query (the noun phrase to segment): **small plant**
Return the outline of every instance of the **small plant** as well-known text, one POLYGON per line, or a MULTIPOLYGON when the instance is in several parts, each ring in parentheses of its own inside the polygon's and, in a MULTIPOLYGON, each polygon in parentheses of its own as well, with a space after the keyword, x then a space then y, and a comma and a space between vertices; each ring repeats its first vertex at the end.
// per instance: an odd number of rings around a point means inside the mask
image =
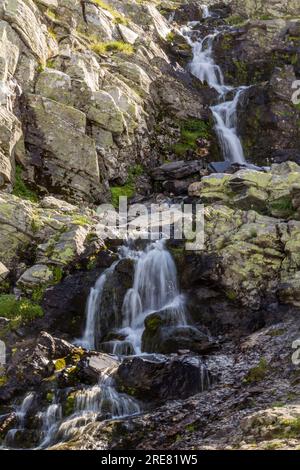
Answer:
POLYGON ((268 365, 267 360, 263 357, 262 357, 259 362, 257 366, 250 369, 247 375, 244 380, 244 383, 250 384, 253 383, 258 382, 262 380, 266 377, 268 370, 268 365))
POLYGON ((94 43, 91 47, 92 50, 96 53, 100 55, 104 55, 107 53, 112 52, 114 53, 118 52, 122 53, 126 55, 132 55, 134 52, 134 47, 130 44, 126 43, 122 41, 110 41, 106 42, 100 42, 94 43))
POLYGON ((14 195, 23 199, 25 199, 29 200, 34 203, 38 202, 38 197, 36 193, 30 189, 28 187, 22 178, 22 169, 18 164, 16 167, 15 184, 14 182, 13 195, 14 195))
POLYGON ((135 190, 135 178, 142 175, 144 171, 143 167, 139 164, 133 166, 129 172, 128 178, 126 184, 122 186, 114 186, 110 188, 111 192, 112 202, 113 206, 117 208, 119 204, 119 198, 125 195, 128 199, 129 198, 133 197, 135 190))
POLYGON ((34 302, 30 300, 25 298, 18 300, 14 295, 10 294, 4 294, 0 296, 0 316, 7 318, 11 320, 10 326, 14 329, 24 324, 29 323, 38 318, 43 316, 43 310, 41 306, 34 302))
POLYGON ((197 119, 187 119, 181 123, 180 128, 180 141, 174 145, 173 144, 173 149, 177 156, 181 156, 185 154, 189 150, 196 150, 197 146, 197 140, 201 138, 205 139, 209 139, 211 135, 210 132, 209 124, 201 120, 197 119))

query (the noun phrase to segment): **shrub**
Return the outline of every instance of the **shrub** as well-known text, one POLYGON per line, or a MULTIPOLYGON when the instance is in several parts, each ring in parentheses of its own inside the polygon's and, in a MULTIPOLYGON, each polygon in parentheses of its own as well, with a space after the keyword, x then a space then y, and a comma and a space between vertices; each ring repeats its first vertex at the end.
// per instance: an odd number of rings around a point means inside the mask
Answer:
POLYGON ((23 324, 29 323, 35 319, 43 316, 43 311, 41 306, 30 300, 25 298, 18 300, 14 295, 10 294, 4 294, 0 296, 0 315, 7 318, 11 320, 11 327, 16 328, 23 324))
POLYGON ((17 164, 16 169, 15 182, 13 190, 13 195, 14 195, 23 199, 26 199, 31 201, 32 202, 38 202, 38 197, 36 193, 30 189, 29 189, 25 183, 22 178, 22 168, 18 165, 17 164))

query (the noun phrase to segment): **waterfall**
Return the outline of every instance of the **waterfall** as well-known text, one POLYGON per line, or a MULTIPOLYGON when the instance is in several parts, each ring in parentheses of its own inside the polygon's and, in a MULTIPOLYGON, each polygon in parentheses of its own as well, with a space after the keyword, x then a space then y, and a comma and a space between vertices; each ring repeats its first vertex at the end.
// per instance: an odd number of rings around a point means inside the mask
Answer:
POLYGON ((76 341, 78 345, 90 350, 95 349, 95 341, 97 325, 97 316, 101 314, 100 310, 101 306, 101 302, 103 290, 109 274, 113 272, 118 262, 114 262, 112 266, 105 270, 103 274, 99 277, 94 287, 92 287, 87 301, 86 310, 86 323, 83 336, 81 339, 76 341))
POLYGON ((221 69, 215 62, 213 56, 213 43, 215 38, 219 33, 218 31, 208 35, 203 39, 192 40, 193 29, 189 26, 182 29, 182 33, 185 37, 192 48, 193 52, 193 58, 189 66, 191 73, 203 83, 207 83, 210 87, 215 89, 219 95, 219 104, 211 107, 215 122, 215 127, 224 159, 232 163, 238 163, 242 165, 246 163, 243 148, 241 142, 237 134, 237 108, 243 92, 247 87, 234 88, 224 84, 224 77, 221 69), (229 92, 234 95, 232 100, 226 100, 226 96, 229 92))
POLYGON ((40 418, 42 422, 41 439, 41 443, 39 447, 41 448, 45 448, 50 445, 53 441, 55 437, 58 424, 62 419, 62 406, 54 401, 44 412, 40 413, 40 418))
POLYGON ((74 409, 71 415, 63 419, 62 414, 62 408, 60 404, 53 402, 40 416, 42 423, 42 440, 39 446, 40 449, 49 447, 59 441, 65 441, 70 439, 75 436, 84 432, 86 425, 99 419, 112 419, 136 415, 141 411, 140 405, 138 401, 124 394, 117 392, 114 382, 113 376, 115 369, 104 371, 97 385, 77 391, 75 395, 74 405, 74 409))
POLYGON ((141 340, 144 329, 144 320, 149 314, 163 310, 167 310, 170 317, 170 322, 175 325, 186 325, 185 303, 184 298, 180 293, 178 287, 176 266, 172 257, 168 250, 166 249, 164 240, 160 240, 151 244, 143 251, 137 251, 125 250, 126 256, 136 259, 133 287, 129 289, 124 299, 122 311, 123 323, 121 331, 126 334, 126 340, 132 343, 135 354, 141 354, 141 340))
POLYGON ((201 5, 201 6, 203 13, 203 18, 205 19, 211 17, 211 12, 210 14, 209 7, 206 5, 201 5))
MULTIPOLYGON (((144 329, 145 318, 152 313, 168 309, 169 323, 175 325, 186 325, 185 300, 179 291, 177 280, 177 271, 173 258, 165 246, 165 240, 159 240, 150 244, 143 250, 137 250, 128 246, 123 246, 119 253, 120 259, 129 258, 135 262, 133 287, 128 290, 124 298, 122 310, 122 323, 115 326, 119 334, 124 337, 124 340, 113 340, 103 344, 105 352, 121 355, 127 355, 132 351, 136 354, 141 354, 141 340, 144 329)), ((94 288, 92 288, 87 302, 86 315, 87 319, 84 335, 77 343, 89 349, 94 349, 96 344, 97 326, 97 320, 101 314, 101 297, 109 273, 113 272, 118 262, 116 262, 99 277, 94 288)))
POLYGON ((14 446, 14 443, 15 437, 18 432, 19 431, 23 431, 25 428, 25 423, 26 417, 30 408, 33 403, 35 396, 34 392, 29 392, 31 393, 26 394, 20 406, 17 407, 15 412, 16 418, 17 427, 13 429, 9 430, 5 438, 5 444, 12 447, 14 446))

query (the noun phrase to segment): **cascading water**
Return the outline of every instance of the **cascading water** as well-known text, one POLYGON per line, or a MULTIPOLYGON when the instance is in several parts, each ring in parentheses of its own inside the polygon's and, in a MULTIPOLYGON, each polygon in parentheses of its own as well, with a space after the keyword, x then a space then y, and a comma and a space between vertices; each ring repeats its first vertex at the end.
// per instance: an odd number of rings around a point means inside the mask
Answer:
POLYGON ((99 277, 94 287, 91 288, 90 294, 87 301, 86 310, 86 324, 84 332, 82 339, 77 341, 77 344, 87 349, 91 350, 95 349, 96 323, 97 319, 97 315, 102 313, 98 311, 101 307, 101 302, 103 290, 109 274, 113 272, 116 266, 117 262, 114 262, 112 266, 105 270, 103 274, 99 277))
POLYGON ((46 448, 58 442, 62 442, 82 433, 86 425, 99 419, 111 419, 123 417, 132 416, 140 412, 140 406, 138 401, 124 394, 117 392, 114 383, 113 375, 116 369, 112 369, 103 373, 98 384, 92 387, 80 390, 75 393, 74 402, 74 412, 63 420, 62 406, 58 402, 56 397, 54 401, 44 412, 40 413, 40 419, 42 423, 40 449, 46 448))
MULTIPOLYGON (((119 334, 124 337, 123 341, 110 341, 111 350, 106 352, 122 355, 126 355, 130 347, 135 354, 141 354, 141 340, 144 328, 145 318, 152 313, 164 310, 168 311, 169 323, 175 325, 186 325, 185 301, 178 288, 176 267, 171 255, 165 246, 165 240, 158 240, 142 250, 133 249, 128 246, 123 246, 119 253, 120 259, 128 258, 133 260, 135 264, 133 287, 127 291, 124 299, 122 311, 122 323, 115 326, 119 334)), ((96 344, 97 326, 97 319, 101 312, 101 296, 109 273, 114 272, 117 262, 100 276, 94 288, 92 288, 87 303, 87 319, 85 332, 79 344, 92 350, 96 344)))
MULTIPOLYGON (((211 108, 216 124, 215 128, 218 136, 221 149, 225 160, 243 165, 246 163, 243 148, 241 142, 237 134, 237 107, 240 101, 241 96, 247 87, 234 88, 224 84, 224 77, 221 69, 215 62, 213 56, 213 43, 215 38, 219 33, 218 31, 213 34, 209 34, 203 39, 194 40, 193 36, 196 32, 189 26, 182 29, 182 33, 185 37, 192 48, 193 52, 193 58, 190 64, 190 72, 201 81, 206 83, 217 91, 219 95, 219 103, 211 108), (233 94, 233 99, 225 100, 228 93, 233 94)), ((211 16, 208 8, 204 18, 211 16)))
POLYGON ((17 427, 8 431, 8 432, 5 439, 5 444, 8 446, 14 447, 15 438, 17 433, 21 431, 22 432, 25 428, 25 421, 29 410, 34 401, 35 395, 33 392, 31 392, 27 394, 26 395, 22 402, 20 406, 17 407, 15 412, 17 427))

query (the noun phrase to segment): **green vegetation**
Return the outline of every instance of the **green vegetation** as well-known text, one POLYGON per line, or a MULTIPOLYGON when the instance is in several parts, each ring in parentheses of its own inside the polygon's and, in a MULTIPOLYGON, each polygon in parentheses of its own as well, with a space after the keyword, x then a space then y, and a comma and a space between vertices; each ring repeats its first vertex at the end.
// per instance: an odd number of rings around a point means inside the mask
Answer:
POLYGON ((73 222, 73 224, 81 226, 91 225, 92 221, 86 216, 84 215, 75 215, 72 222, 73 222))
POLYGON ((280 213, 281 218, 282 217, 288 217, 292 215, 295 211, 293 207, 292 201, 290 197, 286 196, 281 198, 274 201, 270 202, 269 207, 271 212, 274 213, 280 213))
POLYGON ((119 198, 123 196, 125 196, 128 198, 134 197, 133 196, 135 192, 135 177, 140 176, 144 171, 142 166, 138 164, 137 164, 129 171, 129 175, 126 183, 122 186, 114 186, 110 188, 111 194, 111 198, 113 206, 117 208, 119 205, 119 198))
POLYGON ((245 18, 242 17, 237 15, 232 15, 225 19, 226 23, 231 26, 241 26, 246 23, 247 19, 246 21, 245 18))
POLYGON ((64 408, 64 414, 65 416, 69 416, 74 412, 75 406, 76 397, 74 392, 71 392, 73 393, 69 394, 66 400, 64 408))
POLYGON ((181 156, 185 154, 189 150, 196 150, 197 146, 197 140, 201 138, 209 139, 211 135, 210 132, 210 128, 209 124, 201 120, 195 119, 189 119, 182 122, 180 128, 180 135, 181 133, 180 141, 173 146, 173 149, 177 156, 181 156))
POLYGON ((54 361, 55 368, 55 371, 58 372, 66 368, 66 362, 64 358, 61 358, 54 361))
POLYGON ((166 40, 171 43, 174 41, 175 37, 175 33, 173 32, 169 32, 166 37, 166 40))
POLYGON ((60 282, 61 281, 63 276, 63 272, 62 268, 58 266, 55 266, 51 268, 53 273, 53 277, 52 284, 56 284, 60 282))
POLYGON ((128 20, 125 16, 121 14, 111 6, 102 0, 92 0, 92 4, 93 3, 97 5, 101 8, 109 12, 113 17, 115 23, 122 24, 128 24, 128 20))
POLYGON ((105 42, 97 42, 91 45, 91 50, 98 54, 99 55, 104 55, 108 53, 108 52, 112 52, 114 53, 118 52, 122 53, 126 55, 132 55, 134 52, 134 47, 130 44, 126 43, 122 41, 109 41, 105 42))
POLYGON ((30 189, 28 187, 25 183, 22 178, 22 168, 18 165, 17 164, 16 169, 15 182, 13 190, 13 195, 14 195, 23 199, 26 199, 31 201, 32 202, 38 202, 38 197, 36 193, 30 189))
POLYGON ((29 323, 39 317, 43 317, 43 311, 40 305, 30 300, 25 298, 18 300, 14 295, 10 294, 4 294, 0 296, 0 316, 7 318, 11 320, 10 327, 14 329, 24 324, 29 323))
POLYGON ((253 383, 258 382, 262 380, 266 377, 268 370, 268 365, 267 360, 263 357, 262 357, 259 362, 257 366, 250 369, 247 375, 244 380, 244 383, 250 384, 253 383))

